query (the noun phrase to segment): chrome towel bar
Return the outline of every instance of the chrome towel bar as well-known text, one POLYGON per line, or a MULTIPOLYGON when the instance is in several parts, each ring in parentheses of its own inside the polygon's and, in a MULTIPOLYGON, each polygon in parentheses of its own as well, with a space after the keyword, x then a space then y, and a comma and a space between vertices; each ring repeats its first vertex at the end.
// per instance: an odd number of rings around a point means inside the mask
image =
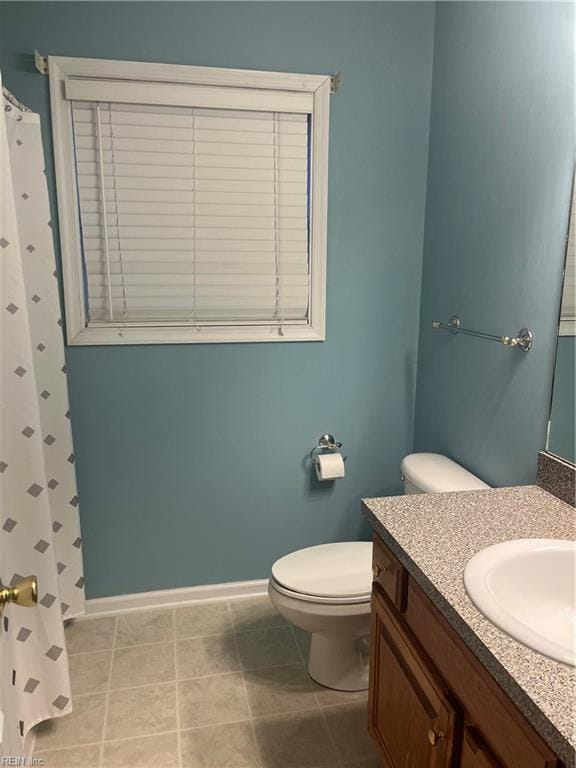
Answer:
POLYGON ((456 316, 452 316, 447 323, 436 321, 432 323, 434 329, 448 330, 455 334, 463 334, 497 342, 512 348, 518 348, 525 352, 529 352, 533 345, 533 334, 528 328, 522 328, 515 337, 501 336, 480 331, 463 328, 461 320, 456 316))

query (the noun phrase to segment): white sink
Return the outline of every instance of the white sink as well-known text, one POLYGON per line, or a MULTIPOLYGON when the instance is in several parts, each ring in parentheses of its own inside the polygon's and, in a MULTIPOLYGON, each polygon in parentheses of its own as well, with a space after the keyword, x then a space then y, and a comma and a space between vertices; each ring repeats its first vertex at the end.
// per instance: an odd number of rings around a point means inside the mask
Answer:
POLYGON ((575 603, 576 571, 576 542, 554 539, 520 539, 496 544, 480 551, 469 560, 464 572, 465 587, 473 603, 489 620, 512 637, 534 650, 556 660, 576 666, 576 607, 575 603))

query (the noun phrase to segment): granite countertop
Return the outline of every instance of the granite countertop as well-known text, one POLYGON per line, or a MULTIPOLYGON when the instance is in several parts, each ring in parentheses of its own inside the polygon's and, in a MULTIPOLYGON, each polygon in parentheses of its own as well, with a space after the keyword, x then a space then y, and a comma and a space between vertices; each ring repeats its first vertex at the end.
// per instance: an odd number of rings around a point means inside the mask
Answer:
POLYGON ((544 739, 569 768, 575 767, 576 731, 576 669, 545 657, 519 643, 497 628, 476 609, 466 594, 463 579, 464 566, 475 553, 489 545, 516 538, 552 538, 573 539, 576 532, 576 510, 537 486, 521 486, 509 488, 363 499, 363 512, 375 530, 394 553, 473 652, 544 739))

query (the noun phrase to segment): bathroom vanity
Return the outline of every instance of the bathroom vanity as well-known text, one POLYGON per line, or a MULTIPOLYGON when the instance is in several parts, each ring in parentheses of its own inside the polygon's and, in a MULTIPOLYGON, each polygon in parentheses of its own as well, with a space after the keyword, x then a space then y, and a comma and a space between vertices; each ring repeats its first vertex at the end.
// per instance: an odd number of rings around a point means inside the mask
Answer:
POLYGON ((575 668, 548 658, 515 641, 486 619, 474 606, 465 592, 463 577, 465 565, 476 552, 492 544, 519 538, 574 538, 575 509, 540 488, 524 487, 366 499, 363 503, 364 513, 374 528, 369 729, 385 768, 574 768, 575 668))

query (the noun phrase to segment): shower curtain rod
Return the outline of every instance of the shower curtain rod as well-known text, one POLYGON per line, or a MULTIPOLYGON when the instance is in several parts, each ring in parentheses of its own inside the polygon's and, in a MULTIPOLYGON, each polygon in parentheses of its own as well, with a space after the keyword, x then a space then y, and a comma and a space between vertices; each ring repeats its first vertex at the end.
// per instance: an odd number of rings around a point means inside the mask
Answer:
POLYGON ((4 85, 2 91, 4 97, 9 104, 10 105, 24 112, 32 112, 33 110, 28 107, 17 99, 4 85))

